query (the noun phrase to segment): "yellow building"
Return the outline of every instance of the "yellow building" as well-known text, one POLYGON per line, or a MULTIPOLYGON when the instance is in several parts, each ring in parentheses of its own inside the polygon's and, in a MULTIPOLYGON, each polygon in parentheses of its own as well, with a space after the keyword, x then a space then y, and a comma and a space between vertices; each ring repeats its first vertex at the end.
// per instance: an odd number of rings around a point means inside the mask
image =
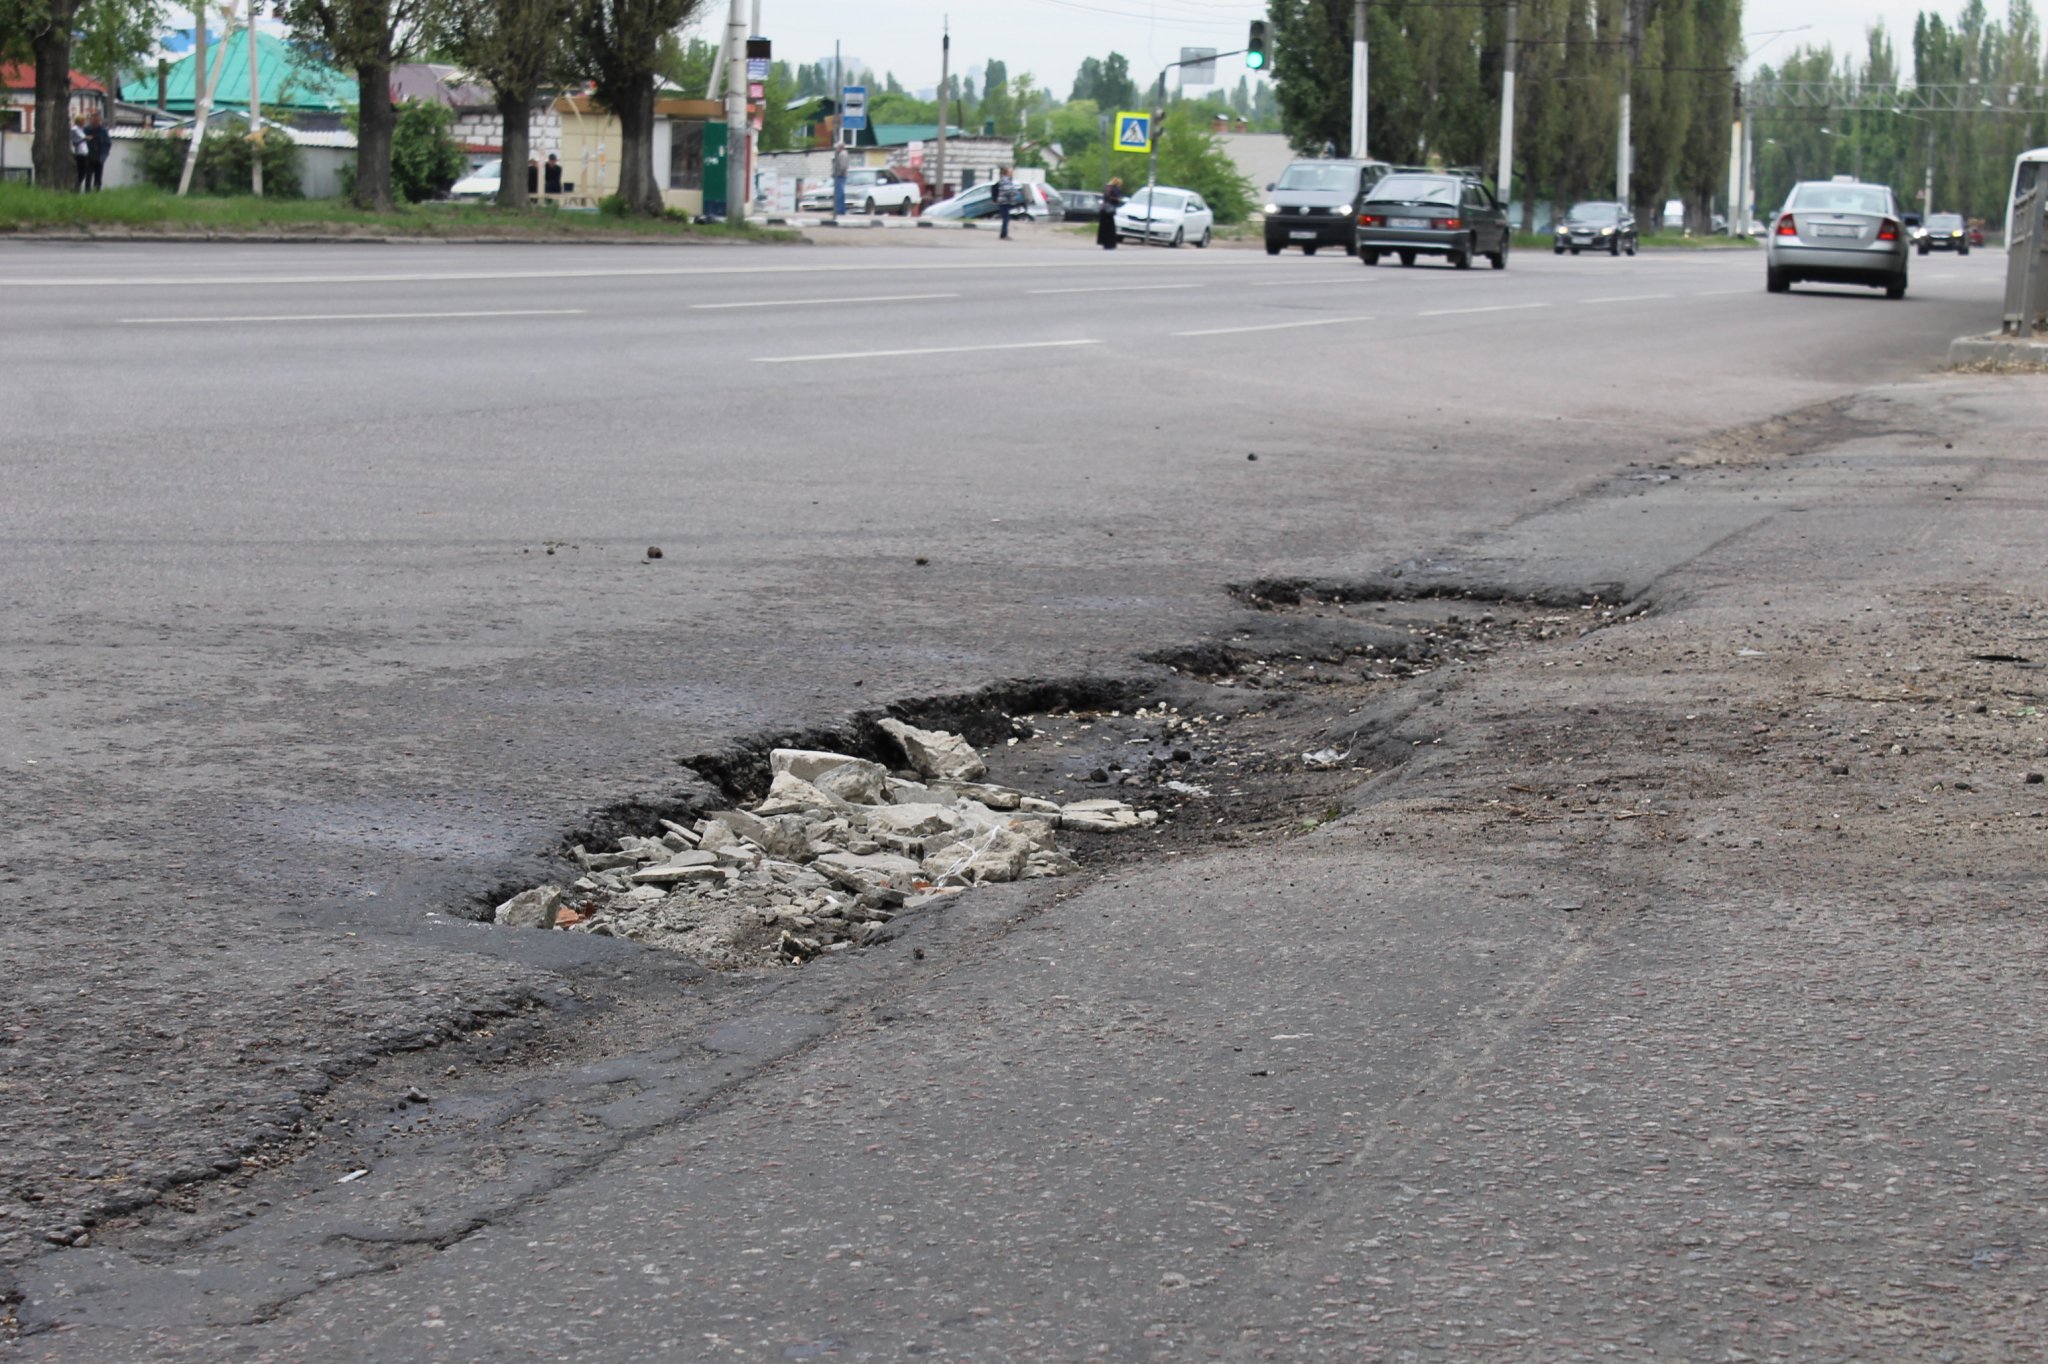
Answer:
MULTIPOLYGON (((704 212, 703 185, 707 127, 715 127, 713 153, 723 150, 724 104, 718 100, 661 98, 655 101, 652 157, 655 176, 667 208, 695 215, 704 212)), ((564 202, 572 206, 593 206, 602 198, 617 193, 620 176, 620 126, 616 116, 588 96, 562 96, 553 105, 561 120, 561 161, 565 186, 564 202)))

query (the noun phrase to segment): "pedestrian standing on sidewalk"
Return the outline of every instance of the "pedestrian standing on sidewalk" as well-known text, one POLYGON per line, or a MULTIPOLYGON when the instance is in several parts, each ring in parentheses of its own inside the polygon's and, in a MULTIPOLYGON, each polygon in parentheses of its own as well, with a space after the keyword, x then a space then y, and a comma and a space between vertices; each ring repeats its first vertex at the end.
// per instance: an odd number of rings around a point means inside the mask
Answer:
POLYGON ((70 131, 72 152, 76 170, 76 189, 82 193, 88 186, 90 171, 90 155, 85 120, 82 115, 75 119, 70 131))
POLYGON ((993 197, 1000 226, 999 239, 1006 241, 1009 237, 1010 219, 1017 205, 1018 189, 1010 167, 1001 167, 993 193, 993 197))
POLYGON ((550 153, 543 168, 543 178, 544 192, 549 195, 560 195, 563 191, 563 176, 562 167, 556 154, 550 153))
POLYGON ((1115 217, 1117 210, 1124 201, 1123 183, 1120 177, 1111 179, 1104 187, 1099 211, 1097 240, 1099 245, 1107 250, 1114 250, 1118 244, 1115 217))
POLYGON ((850 164, 850 155, 845 145, 842 143, 835 148, 832 163, 832 173, 834 185, 834 217, 846 215, 846 187, 850 164))
POLYGON ((80 189, 103 190, 103 174, 105 165, 111 153, 111 136, 99 114, 90 115, 86 132, 88 174, 80 189))

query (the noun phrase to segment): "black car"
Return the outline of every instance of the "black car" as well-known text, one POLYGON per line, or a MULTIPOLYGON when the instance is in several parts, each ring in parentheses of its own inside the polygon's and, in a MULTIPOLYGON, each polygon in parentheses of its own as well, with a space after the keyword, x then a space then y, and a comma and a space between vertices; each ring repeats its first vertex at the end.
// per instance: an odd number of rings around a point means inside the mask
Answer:
POLYGON ((1554 225, 1554 253, 1579 255, 1582 251, 1603 251, 1611 255, 1635 255, 1638 248, 1637 226, 1633 215, 1625 205, 1610 201, 1588 201, 1574 204, 1568 213, 1554 225))
POLYGON ((1966 256, 1972 243, 1969 225, 1961 215, 1950 213, 1934 213, 1926 217, 1924 230, 1918 238, 1917 253, 1925 257, 1931 250, 1951 250, 1966 256))
POLYGON ((1102 196, 1097 192, 1074 189, 1061 189, 1060 194, 1064 202, 1064 222, 1097 222, 1100 213, 1102 196))
POLYGON ((1324 246, 1336 246, 1349 253, 1354 250, 1353 216, 1364 193, 1393 167, 1383 162, 1346 159, 1297 160, 1286 168, 1279 180, 1267 186, 1270 198, 1264 207, 1266 252, 1275 256, 1288 246, 1299 246, 1307 256, 1324 246))
POLYGON ((1506 269, 1512 233, 1505 208, 1478 175, 1459 172, 1401 170, 1377 180, 1357 207, 1355 249, 1364 265, 1375 266, 1383 254, 1396 254, 1404 266, 1413 266, 1417 255, 1442 255, 1457 269, 1469 268, 1475 256, 1485 256, 1495 269, 1506 269))

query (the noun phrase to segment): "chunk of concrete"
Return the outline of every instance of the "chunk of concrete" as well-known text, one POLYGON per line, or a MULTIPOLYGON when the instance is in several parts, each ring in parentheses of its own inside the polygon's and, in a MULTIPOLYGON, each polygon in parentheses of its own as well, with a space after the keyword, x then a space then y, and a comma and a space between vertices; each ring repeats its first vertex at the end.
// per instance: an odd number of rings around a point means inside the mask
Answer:
POLYGON ((562 902, 562 889, 555 885, 545 885, 522 892, 496 907, 493 922, 504 926, 543 929, 552 929, 555 925, 556 913, 562 902))
POLYGON ((870 835, 890 834, 907 838, 920 838, 958 827, 963 822, 962 817, 946 807, 935 804, 901 804, 874 808, 868 814, 866 826, 870 835))
POLYGON ((848 803, 868 806, 889 804, 889 780, 886 770, 874 763, 853 759, 819 773, 808 779, 815 788, 848 803))
POLYGON ((800 813, 811 810, 834 811, 844 804, 802 779, 785 770, 775 775, 766 798, 754 807, 753 813, 760 817, 800 813))
POLYGON ((848 763, 856 763, 864 761, 852 755, 812 750, 778 749, 771 750, 770 757, 771 774, 787 773, 805 782, 811 782, 820 774, 848 763))
POLYGON ((883 719, 878 726, 900 745, 910 766, 928 778, 973 781, 985 775, 988 769, 979 754, 961 736, 941 731, 924 730, 893 719, 883 719))
POLYGON ((998 828, 979 838, 955 844, 927 857, 921 867, 925 879, 938 885, 957 885, 977 883, 1014 881, 1023 874, 1035 849, 1031 841, 1020 833, 1006 828, 998 828))
POLYGON ((849 879, 863 886, 877 886, 906 891, 918 876, 919 864, 906 857, 889 853, 857 854, 845 852, 832 852, 820 856, 810 865, 844 886, 849 879))

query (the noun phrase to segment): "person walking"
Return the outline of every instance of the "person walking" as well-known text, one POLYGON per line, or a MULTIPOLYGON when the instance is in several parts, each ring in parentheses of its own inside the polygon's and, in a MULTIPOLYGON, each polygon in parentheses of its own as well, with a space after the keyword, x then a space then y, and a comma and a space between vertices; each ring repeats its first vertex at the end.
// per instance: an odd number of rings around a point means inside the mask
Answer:
POLYGON ((1008 240, 1010 221, 1018 201, 1018 187, 1012 176, 1012 167, 1001 167, 993 193, 993 197, 1000 226, 999 240, 1008 240))
POLYGON ((1114 177, 1104 186, 1098 220, 1097 243, 1106 250, 1115 250, 1118 244, 1115 214, 1124 201, 1123 183, 1120 177, 1114 177))
POLYGON ((71 146, 76 172, 76 189, 81 192, 86 191, 90 174, 90 154, 85 120, 82 115, 75 119, 70 131, 71 146))
POLYGON ((102 190, 104 167, 111 154, 111 136, 100 115, 95 113, 90 116, 86 132, 87 158, 87 174, 80 188, 97 192, 102 190))
POLYGON ((834 148, 831 171, 834 185, 834 216, 838 217, 846 215, 846 187, 850 164, 850 156, 846 145, 842 142, 834 148))

